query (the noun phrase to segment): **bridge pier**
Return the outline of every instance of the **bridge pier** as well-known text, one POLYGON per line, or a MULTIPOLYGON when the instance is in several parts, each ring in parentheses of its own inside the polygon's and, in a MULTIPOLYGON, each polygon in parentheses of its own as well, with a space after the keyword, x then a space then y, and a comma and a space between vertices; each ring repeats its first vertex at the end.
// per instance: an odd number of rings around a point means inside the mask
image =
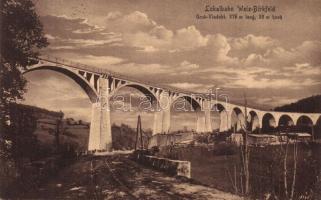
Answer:
POLYGON ((212 106, 211 101, 205 101, 203 106, 205 117, 205 132, 211 132, 213 131, 212 127, 211 112, 212 107, 210 106, 212 106))
POLYGON ((197 119, 196 132, 201 133, 208 132, 212 132, 211 115, 211 103, 210 101, 206 101, 202 103, 202 109, 196 111, 197 117, 197 119))
POLYGON ((155 135, 159 133, 162 133, 162 125, 163 127, 162 123, 163 113, 162 111, 155 111, 154 114, 153 132, 153 135, 155 135))
POLYGON ((196 132, 198 133, 202 133, 207 131, 205 131, 206 127, 205 112, 200 111, 196 111, 197 116, 196 127, 196 132))
POLYGON ((225 110, 224 110, 220 112, 220 124, 219 131, 221 132, 228 131, 230 126, 231 126, 230 118, 229 116, 229 112, 228 112, 225 110))
POLYGON ((163 91, 161 92, 157 92, 156 96, 158 100, 157 110, 156 110, 154 114, 154 118, 153 135, 160 133, 168 133, 170 129, 171 117, 171 112, 172 98, 169 94, 168 92, 163 91))
POLYGON ((88 150, 91 151, 96 150, 100 150, 111 151, 112 149, 112 139, 111 128, 110 107, 109 96, 108 79, 99 78, 99 86, 100 84, 99 91, 99 97, 97 100, 97 102, 92 104, 92 112, 90 129, 88 146, 88 150))

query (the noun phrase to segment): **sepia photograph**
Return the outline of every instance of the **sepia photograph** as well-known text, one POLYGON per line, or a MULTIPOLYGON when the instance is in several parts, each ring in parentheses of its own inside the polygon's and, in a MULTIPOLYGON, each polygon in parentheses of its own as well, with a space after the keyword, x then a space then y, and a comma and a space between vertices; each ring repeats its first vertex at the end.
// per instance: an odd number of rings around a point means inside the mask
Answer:
POLYGON ((321 1, 316 0, 0 0, 0 39, 1 55, 0 78, 0 199, 14 199, 175 200, 321 200, 321 1))

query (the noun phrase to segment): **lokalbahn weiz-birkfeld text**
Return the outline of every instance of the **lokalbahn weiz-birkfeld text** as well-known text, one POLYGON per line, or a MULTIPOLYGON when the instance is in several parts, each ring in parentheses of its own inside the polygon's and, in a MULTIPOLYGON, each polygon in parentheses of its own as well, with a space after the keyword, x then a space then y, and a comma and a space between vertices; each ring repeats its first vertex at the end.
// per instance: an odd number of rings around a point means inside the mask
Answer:
POLYGON ((234 6, 228 5, 206 5, 205 8, 205 12, 234 12, 236 11, 241 12, 260 13, 264 12, 265 13, 272 12, 276 12, 276 6, 262 5, 238 5, 234 6))

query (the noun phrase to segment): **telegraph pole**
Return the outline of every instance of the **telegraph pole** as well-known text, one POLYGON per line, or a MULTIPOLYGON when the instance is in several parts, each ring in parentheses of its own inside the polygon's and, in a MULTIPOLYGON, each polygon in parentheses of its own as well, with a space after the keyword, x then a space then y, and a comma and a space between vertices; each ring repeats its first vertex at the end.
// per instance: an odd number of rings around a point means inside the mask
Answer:
POLYGON ((138 115, 137 128, 136 137, 135 150, 137 150, 139 141, 140 139, 140 145, 139 149, 143 149, 144 148, 143 143, 142 127, 141 126, 141 119, 140 115, 138 115))

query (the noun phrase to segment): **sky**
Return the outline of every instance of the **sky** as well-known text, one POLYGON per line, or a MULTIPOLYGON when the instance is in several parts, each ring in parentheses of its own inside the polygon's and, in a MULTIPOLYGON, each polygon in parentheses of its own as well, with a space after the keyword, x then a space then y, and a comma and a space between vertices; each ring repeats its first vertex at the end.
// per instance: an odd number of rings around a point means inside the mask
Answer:
MULTIPOLYGON (((296 0, 233 1, 225 0, 200 1, 194 0, 166 0, 162 1, 146 0, 131 1, 127 0, 112 1, 106 0, 34 0, 35 5, 50 45, 41 51, 42 53, 117 72, 140 80, 196 92, 205 92, 212 87, 220 87, 223 93, 227 93, 232 101, 243 102, 243 96, 245 92, 250 106, 265 109, 270 109, 283 104, 294 102, 302 98, 321 93, 321 1, 315 0, 300 1, 296 0), (196 15, 209 14, 204 11, 206 5, 223 6, 247 6, 260 5, 275 6, 275 13, 262 13, 268 15, 282 16, 282 20, 270 20, 197 19, 196 15)), ((35 105, 53 110, 62 110, 69 116, 89 121, 91 104, 87 96, 73 81, 58 73, 47 71, 38 71, 25 75, 29 83, 24 103, 35 105)), ((134 125, 137 120, 137 112, 124 114, 114 112, 111 119, 116 123, 122 122, 134 125)), ((188 126, 195 119, 194 115, 179 117, 175 114, 171 120, 182 126, 188 126)), ((142 119, 149 128, 153 118, 151 113, 145 113, 142 119)), ((238 12, 239 16, 247 14, 238 12)), ((127 89, 127 92, 136 92, 127 89)), ((216 12, 211 14, 222 14, 216 12)), ((227 18, 229 13, 225 13, 227 18)))

